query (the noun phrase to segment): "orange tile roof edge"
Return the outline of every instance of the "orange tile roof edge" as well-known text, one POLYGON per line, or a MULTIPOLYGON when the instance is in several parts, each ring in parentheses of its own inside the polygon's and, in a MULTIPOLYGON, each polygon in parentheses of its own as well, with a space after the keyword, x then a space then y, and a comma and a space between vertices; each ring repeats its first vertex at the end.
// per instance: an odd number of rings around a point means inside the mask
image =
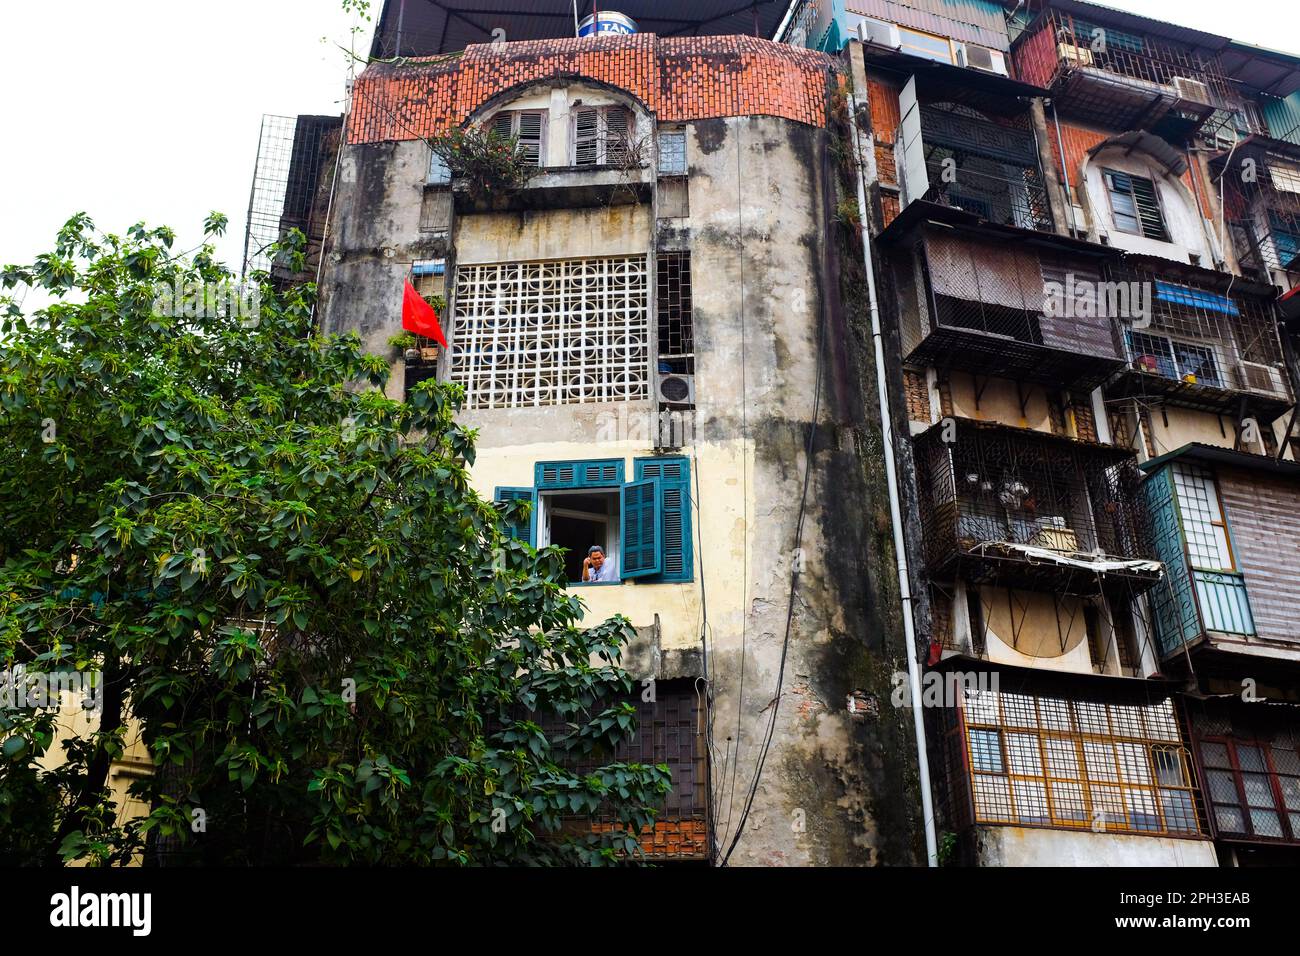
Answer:
POLYGON ((348 132, 349 145, 426 138, 460 124, 491 99, 512 88, 559 78, 585 79, 619 88, 640 100, 663 123, 732 116, 767 115, 823 128, 828 82, 839 69, 837 60, 827 54, 745 36, 669 37, 641 34, 623 37, 575 38, 469 46, 462 54, 371 64, 355 82, 348 132))

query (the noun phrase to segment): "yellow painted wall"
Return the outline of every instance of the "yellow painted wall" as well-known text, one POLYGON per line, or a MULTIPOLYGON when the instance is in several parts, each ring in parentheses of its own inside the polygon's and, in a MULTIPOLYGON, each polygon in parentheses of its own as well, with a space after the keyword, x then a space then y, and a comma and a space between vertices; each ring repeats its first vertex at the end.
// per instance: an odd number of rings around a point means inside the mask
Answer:
POLYGON ((984 389, 978 396, 974 376, 960 372, 952 372, 949 379, 954 414, 959 417, 995 422, 1050 433, 1051 427, 1045 390, 1039 385, 1022 385, 1022 393, 1026 396, 1025 412, 1022 416, 1019 399, 1014 381, 1002 379, 979 380, 984 389))
MULTIPOLYGON (((737 441, 702 443, 686 448, 683 454, 692 459, 692 534, 694 550, 694 582, 684 583, 642 583, 632 579, 617 586, 575 586, 588 609, 585 624, 595 624, 618 612, 628 617, 636 627, 651 626, 658 615, 661 629, 661 646, 665 649, 684 649, 698 646, 702 619, 701 568, 708 588, 709 619, 716 636, 740 632, 746 604, 743 572, 746 517, 754 514, 753 481, 748 499, 744 492, 746 468, 752 478, 754 468, 752 443, 737 441), (695 494, 698 475, 699 497, 695 494)), ((562 442, 519 444, 499 448, 479 447, 471 482, 482 495, 491 498, 497 486, 533 486, 535 464, 541 461, 610 458, 624 458, 627 481, 633 477, 633 459, 652 455, 652 450, 644 443, 629 441, 594 443, 562 442)))
POLYGON ((1077 598, 1059 598, 1060 614, 1051 594, 1018 590, 1011 592, 1004 588, 982 587, 980 591, 981 604, 987 625, 986 655, 990 661, 1011 665, 1080 673, 1093 673, 1092 663, 1087 645, 1083 611, 1077 598), (1062 651, 1062 636, 1066 646, 1062 651))

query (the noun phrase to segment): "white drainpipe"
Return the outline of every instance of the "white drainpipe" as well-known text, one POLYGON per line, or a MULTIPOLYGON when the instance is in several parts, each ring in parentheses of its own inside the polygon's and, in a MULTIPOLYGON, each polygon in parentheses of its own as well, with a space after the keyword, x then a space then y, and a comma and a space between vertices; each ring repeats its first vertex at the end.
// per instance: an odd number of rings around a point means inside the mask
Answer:
POLYGON ((922 704, 922 692, 913 615, 913 603, 906 554, 893 443, 893 427, 887 390, 884 350, 868 227, 868 212, 857 127, 858 103, 856 96, 849 95, 850 121, 854 138, 857 199, 860 217, 860 228, 866 272, 878 394, 893 538, 901 598, 910 694, 916 745, 928 865, 934 867, 938 865, 937 841, 922 704))

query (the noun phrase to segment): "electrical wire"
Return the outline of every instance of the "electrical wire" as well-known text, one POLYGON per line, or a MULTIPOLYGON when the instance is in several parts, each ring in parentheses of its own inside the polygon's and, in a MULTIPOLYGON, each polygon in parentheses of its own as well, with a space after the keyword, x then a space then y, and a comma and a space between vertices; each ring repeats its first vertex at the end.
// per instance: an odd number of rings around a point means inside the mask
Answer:
POLYGON ((770 705, 770 714, 764 738, 747 793, 745 803, 730 844, 720 866, 726 866, 741 838, 757 792, 776 727, 792 629, 793 616, 801 569, 797 557, 802 540, 819 420, 824 368, 824 340, 828 307, 823 302, 819 317, 813 409, 805 453, 805 464, 801 494, 792 552, 792 567, 786 618, 775 695, 770 705))

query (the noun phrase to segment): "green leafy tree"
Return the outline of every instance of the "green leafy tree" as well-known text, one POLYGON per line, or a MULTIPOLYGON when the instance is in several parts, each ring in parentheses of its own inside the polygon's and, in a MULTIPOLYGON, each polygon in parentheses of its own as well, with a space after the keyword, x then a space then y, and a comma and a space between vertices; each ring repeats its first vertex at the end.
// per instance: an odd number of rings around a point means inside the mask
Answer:
MULTIPOLYGON (((562 554, 510 540, 502 529, 525 505, 496 508, 469 485, 475 435, 453 420, 462 393, 454 386, 425 381, 405 403, 386 398, 386 360, 364 353, 356 336, 321 338, 311 322, 313 286, 279 287, 259 273, 253 295, 226 295, 232 279, 208 246, 175 254, 170 230, 135 225, 123 235, 101 234, 80 214, 61 229, 53 251, 0 274, 6 290, 20 283, 42 291, 54 303, 27 316, 7 297, 0 304, 0 667, 100 675, 100 706, 84 734, 59 733, 54 706, 0 708, 0 859, 10 863, 165 861, 235 864, 611 864, 637 859, 636 833, 650 823, 669 786, 667 768, 615 762, 616 746, 635 726, 631 680, 618 661, 632 630, 625 618, 582 629, 580 602, 564 589, 562 554), (153 809, 147 817, 124 822, 105 779, 137 726, 156 766, 135 790, 153 809), (601 834, 575 821, 597 812, 621 825, 601 834)), ((302 262, 303 237, 295 233, 280 254, 302 262)), ((205 225, 210 236, 226 228, 215 213, 205 225)))

